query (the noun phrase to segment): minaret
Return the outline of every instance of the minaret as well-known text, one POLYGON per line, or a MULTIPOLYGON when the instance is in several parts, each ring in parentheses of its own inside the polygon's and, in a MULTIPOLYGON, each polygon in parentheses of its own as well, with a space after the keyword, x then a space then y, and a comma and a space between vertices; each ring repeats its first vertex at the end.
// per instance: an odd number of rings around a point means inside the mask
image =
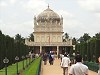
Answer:
POLYGON ((34 16, 34 31, 36 31, 37 21, 36 20, 36 16, 34 16))
POLYGON ((36 16, 34 16, 34 26, 37 25, 36 18, 36 16))
POLYGON ((63 18, 61 14, 61 21, 60 22, 62 26, 63 24, 63 18))

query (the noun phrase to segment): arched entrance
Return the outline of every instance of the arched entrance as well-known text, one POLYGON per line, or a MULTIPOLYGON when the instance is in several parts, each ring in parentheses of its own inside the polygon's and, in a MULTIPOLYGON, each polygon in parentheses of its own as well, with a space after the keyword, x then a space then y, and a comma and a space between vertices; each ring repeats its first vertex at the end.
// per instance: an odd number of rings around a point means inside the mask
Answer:
POLYGON ((42 48, 42 52, 45 53, 50 53, 51 50, 53 53, 57 53, 57 47, 55 46, 43 46, 42 48))

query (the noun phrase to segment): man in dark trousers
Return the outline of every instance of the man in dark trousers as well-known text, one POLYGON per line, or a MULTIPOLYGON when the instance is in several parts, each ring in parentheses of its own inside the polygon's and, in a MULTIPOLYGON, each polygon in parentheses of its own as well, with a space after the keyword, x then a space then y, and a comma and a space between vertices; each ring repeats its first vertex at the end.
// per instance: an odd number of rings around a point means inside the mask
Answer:
POLYGON ((43 56, 44 65, 48 64, 47 63, 47 56, 46 52, 43 56))
POLYGON ((64 54, 64 58, 63 56, 61 63, 61 67, 63 68, 63 75, 68 75, 68 67, 70 63, 70 60, 67 56, 67 54, 64 54))

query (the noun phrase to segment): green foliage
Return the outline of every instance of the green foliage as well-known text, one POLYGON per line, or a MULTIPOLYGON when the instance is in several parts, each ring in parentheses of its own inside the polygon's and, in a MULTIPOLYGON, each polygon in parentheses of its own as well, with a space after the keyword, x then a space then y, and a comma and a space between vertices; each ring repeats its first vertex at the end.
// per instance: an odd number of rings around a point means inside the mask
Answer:
POLYGON ((96 62, 98 62, 97 58, 98 59, 99 56, 100 58, 100 40, 96 40, 95 45, 95 51, 96 55, 95 53, 96 57, 96 62))
POLYGON ((84 35, 79 38, 78 41, 81 43, 86 42, 91 38, 88 33, 84 33, 84 35))
POLYGON ((0 29, 0 34, 1 36, 2 32, 0 29))
POLYGON ((100 40, 97 39, 93 40, 95 39, 91 40, 87 42, 82 43, 78 43, 75 48, 77 53, 77 51, 79 51, 81 55, 82 55, 84 60, 92 61, 93 62, 97 62, 97 60, 100 55, 100 40))
POLYGON ((65 35, 65 39, 68 39, 69 38, 69 34, 67 33, 63 34, 65 35))
POLYGON ((28 54, 29 50, 28 52, 28 46, 25 45, 23 41, 23 37, 22 39, 21 35, 17 34, 15 38, 15 39, 10 37, 10 36, 2 34, 1 30, 0 33, 0 68, 1 70, 4 66, 3 60, 6 56, 9 60, 8 66, 9 65, 10 65, 16 62, 15 59, 16 56, 19 56, 21 62, 22 58, 21 60, 22 55, 26 56, 24 55, 28 54))
POLYGON ((37 75, 37 73, 41 59, 42 58, 39 58, 35 60, 34 61, 29 68, 25 70, 25 72, 21 75, 37 75))
MULTIPOLYGON (((7 75, 16 75, 16 64, 17 63, 13 64, 7 67, 7 72, 8 70, 7 74, 8 73, 7 75)), ((22 70, 23 67, 22 62, 22 61, 18 63, 18 69, 19 71, 22 70)), ((0 70, 0 75, 5 75, 5 68, 4 68, 0 70)))
POLYGON ((87 61, 83 63, 88 66, 89 69, 93 71, 98 72, 99 68, 99 64, 98 64, 94 62, 90 62, 87 61))
POLYGON ((72 39, 72 45, 76 45, 77 43, 77 41, 75 37, 72 39))
POLYGON ((99 39, 100 39, 100 32, 96 34, 95 34, 94 38, 99 39))
POLYGON ((88 33, 84 33, 83 38, 83 39, 85 42, 91 38, 88 33))
POLYGON ((34 36, 32 32, 29 37, 29 40, 34 41, 34 36))

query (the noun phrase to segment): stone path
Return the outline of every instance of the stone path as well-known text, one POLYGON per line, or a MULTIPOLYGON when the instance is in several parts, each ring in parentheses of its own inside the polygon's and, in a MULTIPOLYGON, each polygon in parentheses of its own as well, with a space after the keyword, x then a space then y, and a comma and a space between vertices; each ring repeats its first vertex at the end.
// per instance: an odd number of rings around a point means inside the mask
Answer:
MULTIPOLYGON (((60 60, 59 59, 55 59, 54 64, 55 65, 50 65, 47 61, 47 65, 45 65, 42 63, 41 75, 63 75, 63 71, 61 67, 60 66, 60 60)), ((89 71, 89 75, 97 75, 97 73, 92 71, 89 71)))

